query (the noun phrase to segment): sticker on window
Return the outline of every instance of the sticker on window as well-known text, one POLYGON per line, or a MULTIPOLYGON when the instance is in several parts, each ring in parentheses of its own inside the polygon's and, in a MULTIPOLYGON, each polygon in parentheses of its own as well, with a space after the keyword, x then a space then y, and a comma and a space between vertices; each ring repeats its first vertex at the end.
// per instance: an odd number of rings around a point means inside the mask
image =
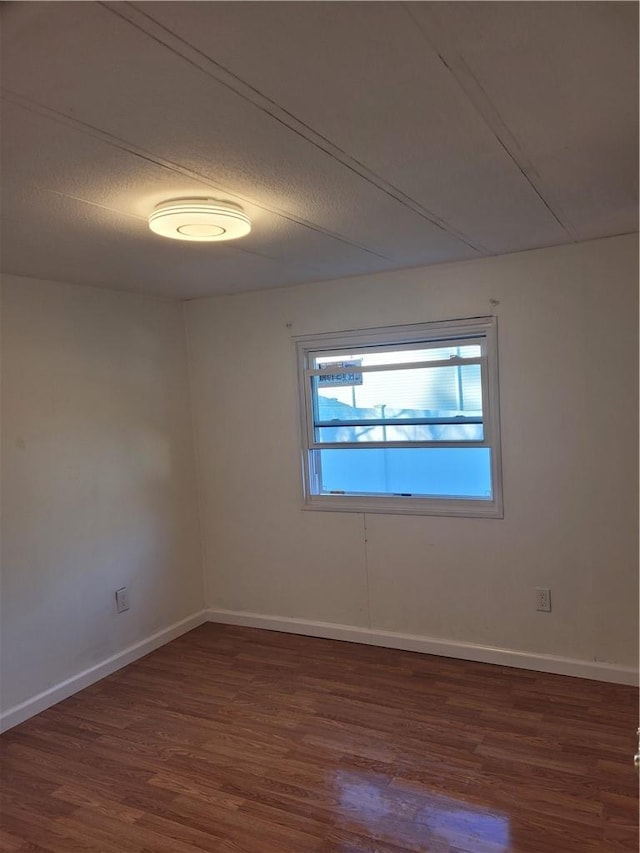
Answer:
POLYGON ((330 368, 340 372, 328 374, 323 374, 318 376, 318 386, 323 387, 331 387, 363 385, 363 375, 359 372, 344 372, 345 368, 361 367, 362 363, 362 358, 357 360, 321 363, 317 366, 320 370, 330 368))

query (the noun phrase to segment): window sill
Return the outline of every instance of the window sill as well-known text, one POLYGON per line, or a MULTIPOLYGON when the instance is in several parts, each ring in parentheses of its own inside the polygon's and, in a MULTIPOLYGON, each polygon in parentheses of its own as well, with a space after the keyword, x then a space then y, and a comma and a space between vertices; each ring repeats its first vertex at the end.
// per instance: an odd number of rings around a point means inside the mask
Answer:
POLYGON ((359 496, 314 495, 307 498, 302 507, 303 510, 336 512, 368 513, 435 516, 444 517, 469 517, 502 519, 504 515, 502 506, 495 501, 447 500, 443 501, 415 498, 398 498, 359 496))

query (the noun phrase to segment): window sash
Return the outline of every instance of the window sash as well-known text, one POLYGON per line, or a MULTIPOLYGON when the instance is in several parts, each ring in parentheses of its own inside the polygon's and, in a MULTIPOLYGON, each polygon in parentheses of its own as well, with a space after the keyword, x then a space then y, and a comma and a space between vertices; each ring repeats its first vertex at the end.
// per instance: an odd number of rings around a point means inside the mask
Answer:
POLYGON ((424 448, 448 448, 491 447, 491 443, 486 440, 466 440, 446 441, 442 440, 424 441, 394 441, 378 442, 374 441, 366 442, 315 442, 309 445, 309 450, 337 449, 352 450, 395 448, 399 449, 424 448))
POLYGON ((321 428, 334 428, 340 426, 404 426, 427 425, 448 425, 483 424, 483 417, 475 416, 458 416, 444 417, 406 418, 372 419, 357 419, 349 420, 335 419, 328 421, 315 421, 314 425, 316 429, 321 428))
MULTIPOLYGON (((466 358, 454 356, 446 359, 416 362, 392 363, 373 365, 367 365, 343 367, 307 368, 304 373, 308 376, 337 375, 362 374, 372 372, 389 372, 395 370, 406 370, 430 368, 439 368, 482 364, 485 360, 483 356, 466 358)), ((327 357, 336 354, 336 350, 332 352, 322 353, 327 357)), ((313 359, 318 358, 318 354, 314 354, 313 359)), ((381 347, 385 351, 391 351, 381 347)))
MULTIPOLYGON (((309 352, 304 369, 307 435, 308 450, 326 448, 344 449, 398 447, 490 447, 488 421, 488 397, 486 385, 486 355, 470 358, 457 357, 426 362, 410 362, 353 367, 313 369, 306 366, 313 360, 343 352, 345 347, 329 350, 309 352), (473 416, 394 419, 357 419, 329 421, 320 421, 317 414, 318 393, 313 386, 313 376, 335 375, 397 370, 408 371, 414 369, 453 367, 480 364, 480 380, 483 417, 473 416), (321 442, 317 440, 316 429, 346 426, 407 426, 425 424, 441 425, 454 424, 466 424, 483 424, 483 439, 429 440, 409 441, 349 442, 321 442)), ((481 344, 484 351, 486 337, 437 341, 440 348, 445 343, 455 347, 481 344)), ((368 349, 382 351, 397 351, 407 348, 399 345, 393 348, 380 345, 368 349)), ((415 342, 414 348, 426 349, 429 342, 415 342)))
MULTIPOLYGON (((322 462, 323 448, 320 452, 310 452, 310 469, 316 495, 326 499, 327 496, 342 496, 349 499, 368 498, 372 497, 376 500, 402 498, 409 498, 422 501, 463 501, 480 502, 486 506, 494 501, 495 490, 491 474, 490 491, 484 494, 462 494, 454 486, 452 492, 440 491, 436 492, 422 491, 414 485, 405 484, 403 491, 388 491, 341 488, 328 488, 322 472, 322 462)), ((467 450, 467 448, 454 448, 458 450, 467 450)), ((488 448, 490 454, 493 454, 493 450, 488 448)), ((424 481, 419 485, 424 486, 424 481)))

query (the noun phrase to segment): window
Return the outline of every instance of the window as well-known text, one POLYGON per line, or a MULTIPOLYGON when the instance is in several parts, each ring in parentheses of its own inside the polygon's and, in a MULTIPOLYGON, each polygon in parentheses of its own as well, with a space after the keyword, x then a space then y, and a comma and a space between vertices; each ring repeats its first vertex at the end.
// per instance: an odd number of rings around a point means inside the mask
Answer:
POLYGON ((306 508, 345 511, 502 517, 500 462, 496 319, 489 318, 368 330, 297 338, 303 453, 304 504, 306 508))

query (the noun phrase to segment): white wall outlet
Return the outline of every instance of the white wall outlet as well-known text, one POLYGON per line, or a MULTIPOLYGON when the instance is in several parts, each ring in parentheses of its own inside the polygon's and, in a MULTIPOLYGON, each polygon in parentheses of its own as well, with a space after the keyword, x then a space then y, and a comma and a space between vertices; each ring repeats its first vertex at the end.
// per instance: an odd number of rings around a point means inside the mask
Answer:
POLYGON ((123 587, 115 591, 115 595, 117 611, 119 613, 129 610, 129 602, 128 587, 123 587))
POLYGON ((536 588, 536 610, 540 611, 549 612, 551 611, 551 593, 550 588, 536 588))

